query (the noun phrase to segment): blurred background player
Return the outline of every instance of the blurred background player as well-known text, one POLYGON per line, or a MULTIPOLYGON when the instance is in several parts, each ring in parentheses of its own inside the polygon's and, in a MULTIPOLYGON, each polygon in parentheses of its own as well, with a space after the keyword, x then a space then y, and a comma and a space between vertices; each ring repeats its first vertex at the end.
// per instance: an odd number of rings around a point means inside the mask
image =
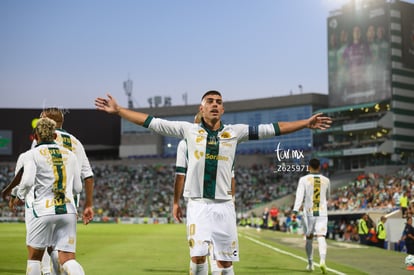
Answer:
POLYGON ((54 141, 56 137, 55 128, 56 123, 52 120, 47 118, 42 118, 38 122, 34 132, 38 145, 28 151, 23 160, 23 174, 17 190, 17 196, 13 201, 13 206, 22 205, 28 193, 35 187, 34 197, 32 206, 34 218, 28 227, 27 240, 28 250, 27 275, 36 275, 41 274, 41 260, 47 247, 53 244, 58 251, 59 261, 67 274, 84 274, 83 269, 75 259, 77 211, 73 194, 81 193, 82 185, 78 163, 75 154, 62 146, 57 145, 54 141))
POLYGON ((319 245, 320 267, 323 274, 326 274, 327 270, 326 263, 325 263, 327 252, 327 245, 325 237, 327 233, 328 220, 327 205, 327 201, 330 191, 330 180, 320 173, 320 161, 317 159, 311 159, 309 162, 309 174, 304 176, 299 179, 293 211, 295 217, 296 216, 303 204, 303 218, 306 230, 306 243, 305 247, 308 260, 307 270, 310 271, 314 270, 313 257, 313 237, 316 236, 319 245))

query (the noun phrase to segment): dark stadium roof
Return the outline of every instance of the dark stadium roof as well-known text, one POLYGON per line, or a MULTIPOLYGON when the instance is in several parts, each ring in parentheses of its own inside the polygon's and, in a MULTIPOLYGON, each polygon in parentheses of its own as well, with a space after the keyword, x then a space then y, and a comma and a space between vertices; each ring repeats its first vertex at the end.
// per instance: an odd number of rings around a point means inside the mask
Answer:
POLYGON ((339 112, 348 111, 359 109, 370 108, 375 106, 379 102, 372 102, 370 103, 364 103, 360 104, 343 106, 331 108, 321 109, 320 109, 314 112, 316 113, 335 113, 339 112))

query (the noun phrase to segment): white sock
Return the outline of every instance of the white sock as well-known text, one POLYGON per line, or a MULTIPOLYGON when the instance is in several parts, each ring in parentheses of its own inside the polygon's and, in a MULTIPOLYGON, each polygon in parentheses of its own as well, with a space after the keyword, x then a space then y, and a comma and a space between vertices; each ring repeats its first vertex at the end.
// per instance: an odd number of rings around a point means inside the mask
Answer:
POLYGON ((211 254, 209 257, 210 262, 210 266, 212 275, 220 275, 221 273, 221 267, 220 269, 217 265, 217 261, 213 259, 213 257, 211 254))
POLYGON ((85 275, 84 271, 82 267, 76 260, 72 259, 67 261, 63 264, 63 269, 66 274, 75 275, 85 275))
POLYGON ((40 261, 32 260, 27 260, 27 266, 26 275, 40 275, 41 273, 41 265, 40 261))
POLYGON ((233 265, 227 268, 223 268, 222 271, 222 275, 234 275, 234 272, 233 265))
POLYGON ((222 268, 218 268, 215 270, 211 270, 211 275, 222 275, 223 269, 222 268))
POLYGON ((327 252, 327 245, 325 237, 317 237, 319 247, 320 261, 321 263, 325 263, 326 256, 327 252))
POLYGON ((193 275, 208 275, 208 265, 207 261, 201 264, 197 264, 190 261, 190 274, 193 275))
POLYGON ((47 273, 51 273, 51 260, 46 248, 46 250, 44 252, 41 263, 41 269, 43 274, 47 273))
POLYGON ((306 242, 305 248, 308 260, 308 263, 311 264, 313 259, 313 239, 308 239, 307 237, 306 242))
POLYGON ((51 260, 53 269, 53 275, 61 275, 62 273, 62 268, 59 262, 58 252, 57 250, 53 250, 50 255, 51 260))

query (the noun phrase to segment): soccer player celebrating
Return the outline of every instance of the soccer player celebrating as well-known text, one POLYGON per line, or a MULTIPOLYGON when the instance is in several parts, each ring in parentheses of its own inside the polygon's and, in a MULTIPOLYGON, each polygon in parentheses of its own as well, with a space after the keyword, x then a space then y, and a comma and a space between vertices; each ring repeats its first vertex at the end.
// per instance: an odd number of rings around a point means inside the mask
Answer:
POLYGON ((35 217, 27 228, 27 244, 28 248, 27 275, 41 274, 41 266, 40 262, 44 254, 45 249, 53 244, 59 252, 59 260, 66 274, 84 274, 83 267, 75 260, 76 242, 76 233, 77 211, 73 195, 82 191, 82 184, 77 159, 74 153, 69 150, 54 143, 56 137, 55 128, 56 123, 48 118, 42 118, 38 122, 34 132, 38 145, 26 153, 23 162, 23 174, 17 190, 17 196, 13 201, 13 206, 24 204, 26 196, 34 186, 35 190, 32 205, 33 212, 35 217))
MULTIPOLYGON (((185 181, 185 177, 188 165, 188 156, 187 144, 184 139, 179 142, 177 147, 176 166, 176 172, 174 186, 173 216, 176 221, 182 222, 182 217, 183 215, 180 204, 180 199, 182 195, 185 181)), ((210 243, 209 250, 209 256, 211 272, 212 275, 222 275, 222 268, 218 267, 217 262, 214 258, 214 248, 212 243, 210 243)), ((234 173, 233 171, 232 182, 232 186, 231 188, 233 199, 235 195, 235 184, 234 173)), ((201 120, 201 115, 200 111, 194 118, 194 123, 200 124, 201 120)))
POLYGON ((190 274, 199 275, 208 275, 208 268, 206 257, 209 252, 209 245, 213 243, 215 258, 224 275, 230 275, 234 274, 232 262, 239 261, 239 254, 235 208, 232 198, 231 182, 237 144, 244 141, 270 138, 278 135, 291 133, 306 128, 323 130, 330 127, 331 119, 320 114, 316 114, 307 119, 290 122, 278 122, 251 126, 244 124, 227 125, 222 123, 221 117, 224 113, 224 107, 221 93, 213 90, 205 93, 202 97, 199 110, 202 114, 202 122, 199 124, 182 121, 171 121, 154 117, 150 115, 120 107, 112 96, 108 94, 106 98, 95 98, 95 105, 98 109, 112 114, 116 114, 136 124, 150 129, 159 134, 186 139, 188 151, 188 163, 183 194, 188 199, 187 210, 187 237, 190 249, 191 262, 190 267, 190 274))
MULTIPOLYGON (((94 175, 88 158, 85 151, 83 144, 72 134, 63 129, 64 116, 63 111, 55 107, 51 107, 43 110, 40 115, 40 119, 46 117, 51 119, 56 122, 56 132, 55 130, 57 136, 55 142, 60 145, 74 152, 77 157, 81 173, 81 178, 83 179, 85 188, 85 200, 83 213, 82 217, 84 224, 90 224, 88 223, 93 220, 94 213, 93 206, 94 175)), ((76 202, 79 204, 79 201, 76 202)))

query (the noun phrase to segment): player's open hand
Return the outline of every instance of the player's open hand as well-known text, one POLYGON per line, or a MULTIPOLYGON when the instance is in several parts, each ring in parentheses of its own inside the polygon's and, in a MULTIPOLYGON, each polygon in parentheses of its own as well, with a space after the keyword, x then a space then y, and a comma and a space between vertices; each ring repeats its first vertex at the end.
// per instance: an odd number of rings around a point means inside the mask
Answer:
POLYGON ((329 129, 332 123, 332 119, 329 117, 323 116, 323 114, 322 113, 318 113, 309 118, 308 124, 308 128, 313 129, 317 129, 324 130, 329 129))
POLYGON ((16 207, 17 206, 23 206, 24 204, 24 202, 17 197, 10 197, 9 203, 9 207, 12 212, 15 212, 17 210, 16 207))
POLYGON ((183 218, 181 207, 177 204, 173 204, 173 216, 175 220, 181 223, 182 221, 182 216, 183 218))
POLYGON ((90 223, 93 219, 94 215, 94 212, 92 207, 85 207, 85 209, 84 209, 82 218, 84 225, 86 225, 90 223))
POLYGON ((117 114, 119 111, 120 107, 117 103, 115 99, 109 94, 107 94, 107 98, 101 98, 99 97, 95 99, 95 105, 98 110, 104 111, 111 114, 117 114))

